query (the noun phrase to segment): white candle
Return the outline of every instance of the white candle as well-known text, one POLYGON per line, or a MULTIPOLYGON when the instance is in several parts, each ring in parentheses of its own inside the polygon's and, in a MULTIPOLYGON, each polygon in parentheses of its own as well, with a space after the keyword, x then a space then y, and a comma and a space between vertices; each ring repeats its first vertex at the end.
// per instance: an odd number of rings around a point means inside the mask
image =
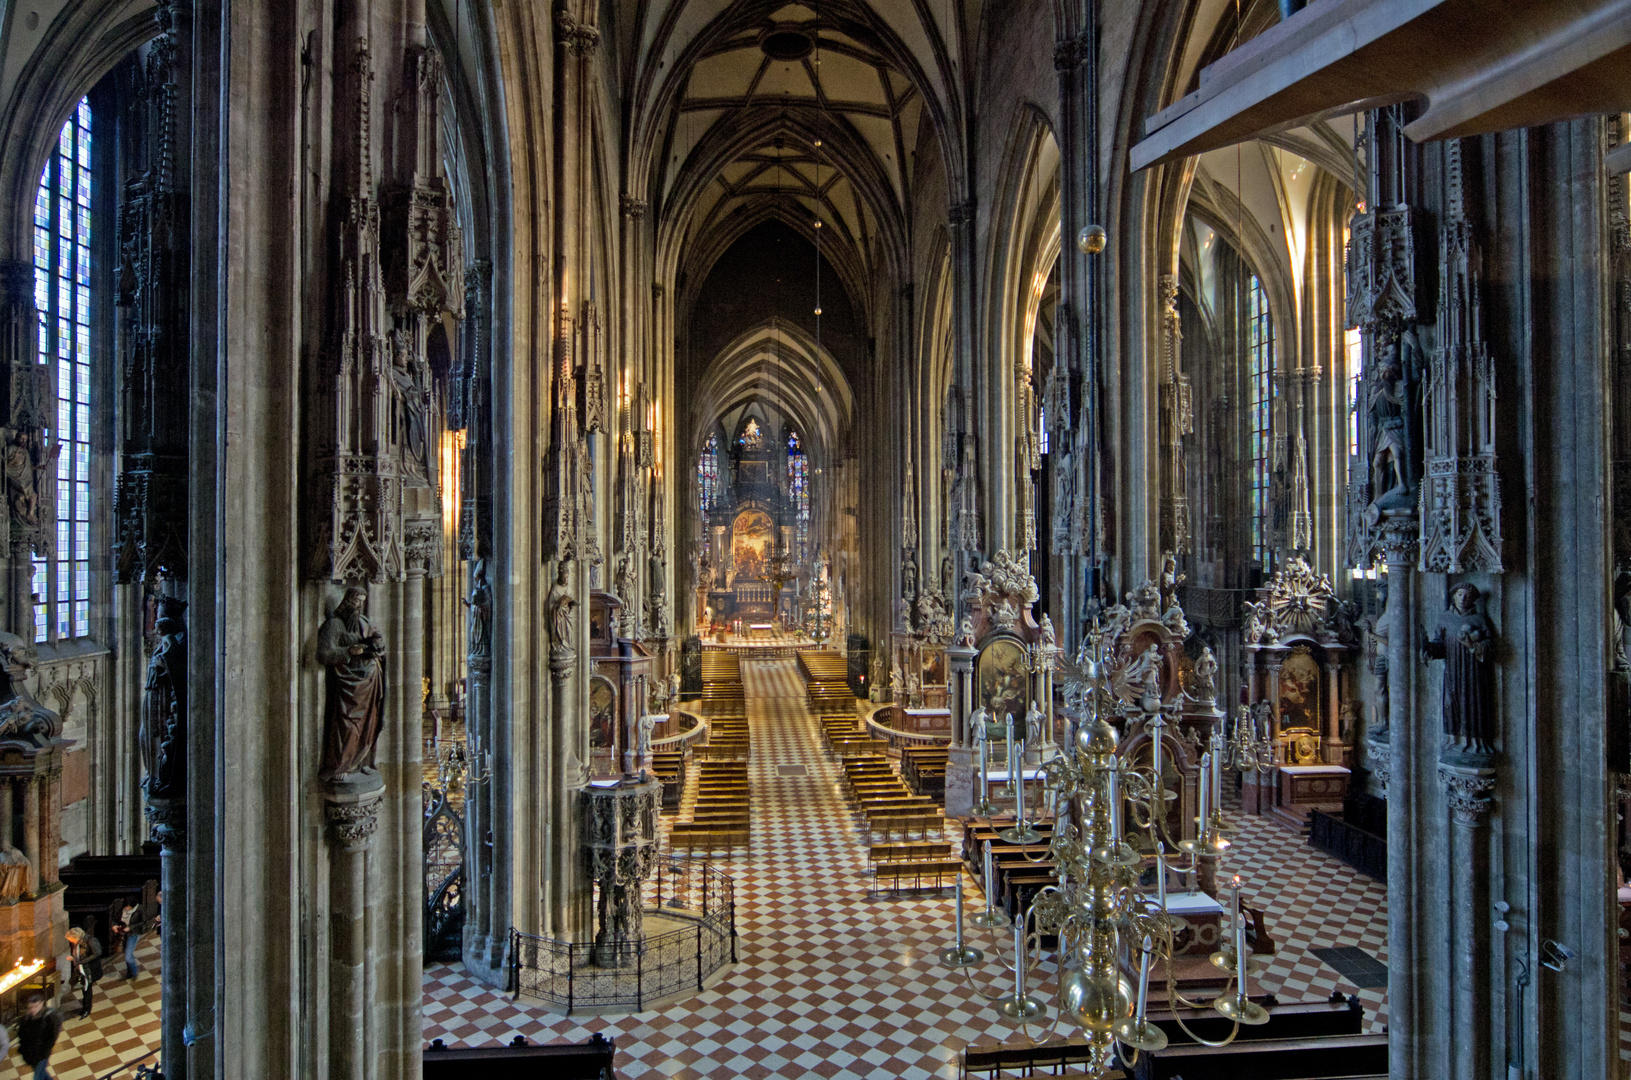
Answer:
POLYGON ((1158 900, 1160 908, 1165 911, 1167 907, 1167 889, 1165 859, 1165 842, 1157 840, 1156 866, 1158 889, 1158 900))
POLYGON ((956 881, 955 912, 956 946, 960 955, 964 947, 964 886, 962 873, 959 869, 956 881))
POLYGON ((1245 999, 1247 992, 1247 969, 1245 923, 1240 914, 1237 894, 1236 907, 1236 924, 1237 980, 1241 997, 1245 999))
POLYGON ((1208 819, 1208 803, 1211 791, 1211 782, 1212 754, 1203 754, 1201 759, 1200 776, 1198 791, 1197 838, 1205 833, 1208 819))
POLYGON ((1146 1018, 1147 1006, 1147 996, 1153 941, 1147 934, 1143 939, 1140 966, 1137 1018, 1141 1027, 1146 1018))
POLYGON ((1121 805, 1119 793, 1119 761, 1112 757, 1107 767, 1109 773, 1108 790, 1110 805, 1111 837, 1112 844, 1119 844, 1121 837, 1121 805))

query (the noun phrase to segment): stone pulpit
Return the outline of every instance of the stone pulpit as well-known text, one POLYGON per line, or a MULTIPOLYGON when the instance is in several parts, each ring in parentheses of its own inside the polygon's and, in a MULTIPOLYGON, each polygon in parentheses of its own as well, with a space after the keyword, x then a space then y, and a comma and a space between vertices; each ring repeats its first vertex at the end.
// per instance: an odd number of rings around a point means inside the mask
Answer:
POLYGON ((657 852, 657 823, 662 787, 656 779, 623 779, 614 781, 594 780, 584 794, 587 804, 584 816, 589 874, 594 883, 597 920, 593 963, 601 967, 619 967, 633 964, 643 935, 642 886, 654 863, 657 852))

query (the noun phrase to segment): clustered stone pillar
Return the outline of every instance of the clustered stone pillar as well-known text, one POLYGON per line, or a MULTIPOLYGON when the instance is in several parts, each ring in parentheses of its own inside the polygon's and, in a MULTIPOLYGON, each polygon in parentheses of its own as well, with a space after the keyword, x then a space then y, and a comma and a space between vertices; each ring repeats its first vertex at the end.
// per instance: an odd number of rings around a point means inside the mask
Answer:
POLYGON ((369 855, 384 795, 384 782, 376 777, 369 784, 329 786, 324 795, 329 847, 329 1073, 330 1080, 365 1080, 374 1072, 367 1050, 369 999, 368 898, 369 855))
POLYGON ((948 753, 945 796, 947 817, 964 817, 972 812, 976 788, 974 775, 977 768, 976 751, 969 738, 968 719, 973 706, 973 666, 976 650, 959 641, 946 650, 951 695, 952 737, 948 753))
MULTIPOLYGON (((1407 685, 1407 673, 1413 670, 1410 644, 1415 640, 1413 610, 1417 524, 1413 516, 1398 516, 1383 525, 1381 548, 1388 575, 1388 668, 1401 683, 1390 692, 1389 740, 1383 760, 1377 762, 1389 787, 1388 818, 1388 846, 1390 901, 1399 894, 1397 884, 1415 879, 1420 855, 1415 813, 1420 782, 1416 761, 1420 734, 1412 723, 1413 687, 1407 685)), ((1405 1015, 1425 1015, 1423 1004, 1417 1001, 1417 920, 1413 918, 1389 919, 1389 1000, 1405 1006, 1405 1015)), ((1419 1033, 1408 1024, 1392 1023, 1389 1028, 1390 1059, 1398 1063, 1418 1062, 1419 1033)))
POLYGON ((174 1007, 164 1008, 161 1015, 161 1062, 167 1077, 184 1077, 186 1061, 184 1031, 186 1019, 187 967, 183 961, 188 946, 187 889, 187 801, 183 799, 161 799, 149 797, 147 813, 153 838, 160 844, 163 914, 160 926, 160 952, 162 968, 161 1001, 174 1003, 174 1007))

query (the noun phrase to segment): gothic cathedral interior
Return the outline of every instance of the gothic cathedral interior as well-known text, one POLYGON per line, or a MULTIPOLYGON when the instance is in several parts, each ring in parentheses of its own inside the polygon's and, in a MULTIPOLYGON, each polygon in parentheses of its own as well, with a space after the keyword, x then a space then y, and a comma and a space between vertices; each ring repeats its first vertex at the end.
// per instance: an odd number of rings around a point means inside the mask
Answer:
POLYGON ((471 1076, 1002 1079, 1044 1073, 1109 1080, 1621 1080, 1631 1073, 1631 0, 0 0, 0 797, 0 1074, 85 1080, 427 1080, 471 1076))

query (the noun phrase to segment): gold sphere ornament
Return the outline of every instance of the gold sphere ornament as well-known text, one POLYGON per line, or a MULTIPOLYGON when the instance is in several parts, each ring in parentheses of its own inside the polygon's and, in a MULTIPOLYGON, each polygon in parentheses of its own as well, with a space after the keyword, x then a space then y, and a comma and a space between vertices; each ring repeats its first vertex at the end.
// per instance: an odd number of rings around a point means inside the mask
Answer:
POLYGON ((1059 1003, 1063 1011, 1077 1021, 1086 1032, 1109 1033, 1118 1022, 1133 1015, 1135 991, 1128 979, 1089 975, 1081 967, 1067 971, 1061 979, 1059 1003))
POLYGON ((1077 245, 1080 251, 1087 254, 1097 254, 1103 251, 1107 244, 1107 233, 1103 227, 1095 224, 1082 227, 1077 239, 1077 245))

